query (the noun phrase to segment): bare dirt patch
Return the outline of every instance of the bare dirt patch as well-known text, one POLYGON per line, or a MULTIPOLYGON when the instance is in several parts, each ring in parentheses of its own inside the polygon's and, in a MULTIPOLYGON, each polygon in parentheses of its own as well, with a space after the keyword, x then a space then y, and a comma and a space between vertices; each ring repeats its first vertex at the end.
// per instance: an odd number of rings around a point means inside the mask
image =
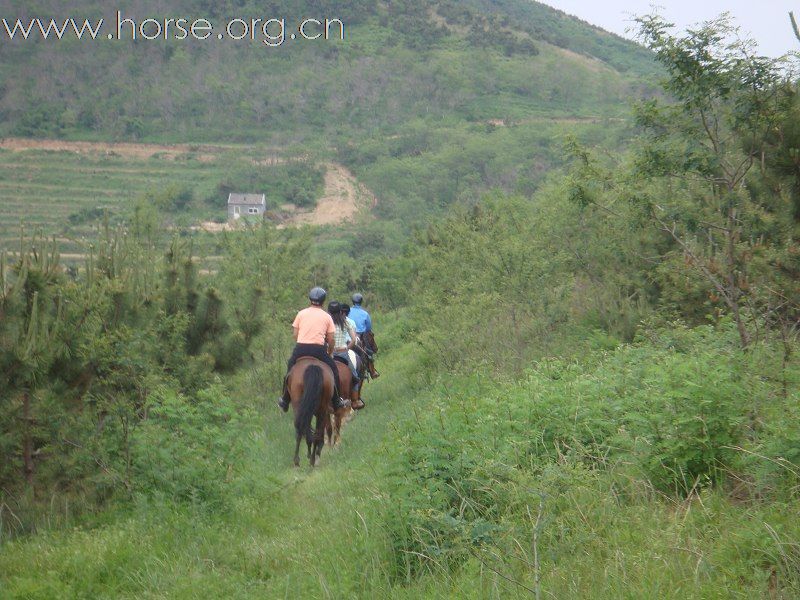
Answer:
POLYGON ((200 230, 211 233, 217 233, 227 231, 233 231, 236 227, 235 223, 219 223, 212 221, 203 221, 199 225, 188 228, 193 231, 198 231, 200 230))
POLYGON ((0 148, 13 151, 38 150, 69 152, 81 154, 106 155, 111 156, 115 155, 135 159, 146 159, 156 156, 160 158, 173 159, 191 156, 202 162, 212 162, 224 148, 220 146, 204 145, 176 144, 171 145, 118 142, 95 142, 10 138, 0 139, 0 148))
POLYGON ((318 200, 317 205, 313 211, 299 212, 288 219, 285 223, 296 226, 305 224, 318 225, 330 225, 352 220, 361 208, 374 208, 377 203, 375 196, 364 186, 360 183, 350 171, 342 165, 335 163, 326 163, 325 186, 324 195, 318 200))
POLYGON ((583 124, 598 124, 615 122, 620 123, 628 121, 628 119, 616 117, 588 116, 574 116, 570 117, 533 117, 516 120, 501 119, 497 118, 484 121, 485 124, 497 127, 505 127, 535 123, 583 124))

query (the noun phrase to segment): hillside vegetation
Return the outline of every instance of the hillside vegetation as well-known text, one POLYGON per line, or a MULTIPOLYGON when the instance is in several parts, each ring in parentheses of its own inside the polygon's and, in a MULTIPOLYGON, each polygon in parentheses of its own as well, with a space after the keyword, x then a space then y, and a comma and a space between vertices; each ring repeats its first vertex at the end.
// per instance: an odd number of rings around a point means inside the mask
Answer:
MULTIPOLYGON (((419 116, 398 128, 317 153, 338 156, 378 194, 377 221, 332 229, 254 227, 213 238, 216 268, 199 271, 196 241, 141 211, 112 224, 105 220, 80 266, 64 270, 56 247, 40 237, 23 236, 15 253, 0 259, 0 455, 0 591, 12 598, 176 597, 443 598, 795 598, 800 596, 800 364, 796 347, 800 316, 800 127, 799 86, 779 62, 753 55, 746 41, 731 42, 731 23, 724 18, 677 37, 657 15, 638 19, 641 37, 664 75, 661 91, 641 98, 621 122, 559 122, 533 113, 502 123, 419 116), (363 291, 378 334, 380 379, 365 385, 366 409, 354 416, 338 449, 324 448, 320 467, 292 469, 292 420, 273 405, 291 346, 289 323, 311 285, 324 285, 333 300, 363 291)), ((584 50, 610 38, 550 11, 549 42, 523 19, 541 9, 517 2, 475 2, 459 5, 516 16, 514 39, 483 53, 499 64, 559 55, 556 33, 579 28, 584 50)), ((346 4, 367 27, 390 15, 441 27, 433 45, 399 44, 393 56, 435 54, 474 24, 452 4, 436 4, 438 19, 415 17, 410 3, 346 4)), ((607 68, 628 77, 638 62, 637 51, 607 68)), ((376 97, 376 115, 393 115, 376 97)))
MULTIPOLYGON (((332 159, 348 167, 378 198, 376 217, 391 224, 379 227, 373 250, 396 253, 413 225, 442 214, 449 205, 470 203, 491 188, 529 195, 540 183, 545 172, 562 164, 561 137, 573 133, 590 143, 617 145, 629 134, 628 99, 652 91, 653 59, 640 47, 533 2, 518 14, 477 3, 418 0, 397 2, 182 2, 170 4, 170 14, 208 18, 221 23, 236 17, 284 16, 288 26, 308 16, 341 18, 345 25, 345 40, 290 41, 271 49, 259 41, 133 41, 5 40, 0 65, 0 135, 30 137, 215 144, 246 143, 245 154, 263 146, 285 157, 304 156, 319 164, 332 159)), ((86 206, 109 206, 103 180, 77 167, 66 178, 58 212, 68 216, 86 206)), ((62 3, 47 1, 35 5, 13 1, 9 9, 20 18, 49 17, 103 18, 115 24, 116 13, 88 3, 71 3, 68 16, 62 3)), ((48 202, 42 191, 52 189, 47 160, 40 167, 3 173, 11 189, 1 197, 14 204, 25 191, 37 207, 48 202)), ((233 173, 228 177, 234 185, 258 184, 258 189, 241 190, 266 193, 277 206, 287 193, 271 171, 254 181, 233 173)), ((202 199, 209 194, 207 178, 215 169, 201 168, 196 182, 177 169, 178 184, 202 199)), ((133 186, 124 186, 127 197, 163 186, 161 176, 149 177, 146 168, 133 186)), ((138 22, 156 15, 137 2, 121 2, 119 11, 138 22)), ((311 206, 320 195, 291 173, 300 188, 287 195, 311 206)), ((202 210, 176 219, 180 224, 199 220, 202 210)), ((35 212, 30 223, 45 223, 44 216, 35 212)))
MULTIPOLYGON (((285 153, 278 157, 261 146, 183 146, 82 144, 78 146, 53 144, 54 149, 42 149, 14 138, 0 152, 0 248, 13 251, 18 249, 21 229, 58 236, 60 252, 67 254, 85 254, 106 219, 115 225, 136 218, 147 220, 157 227, 181 228, 185 234, 204 221, 227 222, 227 197, 230 192, 269 190, 268 210, 276 223, 284 217, 280 206, 288 204, 303 208, 312 207, 324 191, 324 167, 306 158, 292 157, 285 153)), ((204 234, 196 233, 196 242, 212 254, 214 245, 204 234)))
MULTIPOLYGON (((0 119, 3 133, 27 136, 94 135, 123 139, 155 139, 186 142, 231 140, 274 143, 322 141, 331 144, 389 132, 418 118, 430 123, 561 115, 605 116, 622 114, 620 103, 640 76, 652 69, 651 60, 641 48, 536 4, 536 13, 515 19, 463 3, 434 0, 377 3, 358 0, 346 2, 209 2, 184 0, 169 7, 177 15, 215 19, 221 24, 232 18, 283 17, 292 26, 307 17, 340 18, 346 27, 344 40, 298 41, 267 49, 259 39, 252 41, 144 41, 13 40, 4 42, 3 75, 0 119), (558 23, 563 32, 540 20, 543 16, 558 23), (622 75, 622 62, 635 66, 622 75), (593 56, 594 48, 607 47, 607 51, 593 56)), ((21 17, 105 17, 110 26, 116 23, 116 14, 89 3, 72 3, 68 16, 62 3, 46 1, 33 6, 12 0, 9 13, 21 17)), ((125 16, 140 22, 153 15, 137 2, 122 2, 118 8, 125 16)))

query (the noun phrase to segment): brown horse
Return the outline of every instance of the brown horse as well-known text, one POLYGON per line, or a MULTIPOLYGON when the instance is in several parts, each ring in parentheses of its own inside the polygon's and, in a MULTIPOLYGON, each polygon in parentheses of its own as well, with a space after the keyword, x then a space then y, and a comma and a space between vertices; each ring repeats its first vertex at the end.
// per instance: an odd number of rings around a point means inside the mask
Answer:
POLYGON ((353 378, 349 367, 338 360, 335 360, 338 369, 340 384, 340 392, 343 399, 350 399, 351 403, 348 406, 335 411, 332 416, 332 420, 327 421, 325 427, 327 434, 329 444, 333 446, 340 444, 342 424, 352 411, 351 404, 357 400, 358 393, 352 389, 353 378))
POLYGON ((302 438, 306 438, 311 467, 315 465, 316 457, 320 455, 323 447, 326 424, 330 422, 331 400, 334 387, 333 373, 325 363, 314 358, 304 357, 299 359, 289 372, 287 384, 293 410, 296 433, 296 444, 294 458, 294 465, 299 467, 299 449, 302 438), (316 415, 316 426, 312 430, 311 421, 316 415))
POLYGON ((380 375, 376 370, 374 364, 374 356, 378 351, 378 347, 373 332, 369 331, 359 334, 358 335, 359 341, 361 348, 361 356, 370 374, 371 378, 376 378, 380 375))

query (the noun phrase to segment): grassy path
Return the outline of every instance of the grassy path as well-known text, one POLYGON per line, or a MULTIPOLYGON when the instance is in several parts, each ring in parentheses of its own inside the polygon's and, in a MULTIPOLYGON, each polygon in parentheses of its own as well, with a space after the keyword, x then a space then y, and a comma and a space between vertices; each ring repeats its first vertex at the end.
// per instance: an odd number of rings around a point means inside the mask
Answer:
POLYGON ((290 416, 269 410, 264 431, 251 441, 253 450, 244 476, 231 485, 228 509, 211 513, 165 501, 141 501, 135 508, 109 513, 91 527, 48 531, 0 547, 0 598, 333 598, 373 596, 367 586, 382 581, 380 557, 386 544, 377 518, 389 500, 380 485, 380 471, 390 457, 383 445, 386 423, 392 417, 397 385, 388 377, 370 385, 369 396, 375 400, 347 426, 340 448, 324 450, 321 465, 312 471, 305 460, 299 470, 291 467, 293 430, 290 416))

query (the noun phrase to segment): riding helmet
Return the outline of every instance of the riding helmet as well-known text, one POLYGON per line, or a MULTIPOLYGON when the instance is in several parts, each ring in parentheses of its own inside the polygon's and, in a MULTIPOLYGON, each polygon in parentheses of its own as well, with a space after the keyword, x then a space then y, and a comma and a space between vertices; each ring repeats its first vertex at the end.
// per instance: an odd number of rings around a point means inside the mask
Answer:
POLYGON ((326 300, 327 292, 323 288, 319 287, 315 287, 310 290, 308 297, 310 301, 314 304, 321 305, 326 300))
POLYGON ((341 303, 340 308, 341 312, 342 312, 346 315, 348 315, 350 310, 350 305, 345 303, 341 303))
POLYGON ((362 303, 363 301, 363 295, 360 293, 354 293, 352 297, 352 300, 354 304, 358 305, 362 303))
POLYGON ((339 302, 337 301, 331 301, 328 305, 328 312, 332 315, 337 313, 341 311, 341 306, 339 302))

